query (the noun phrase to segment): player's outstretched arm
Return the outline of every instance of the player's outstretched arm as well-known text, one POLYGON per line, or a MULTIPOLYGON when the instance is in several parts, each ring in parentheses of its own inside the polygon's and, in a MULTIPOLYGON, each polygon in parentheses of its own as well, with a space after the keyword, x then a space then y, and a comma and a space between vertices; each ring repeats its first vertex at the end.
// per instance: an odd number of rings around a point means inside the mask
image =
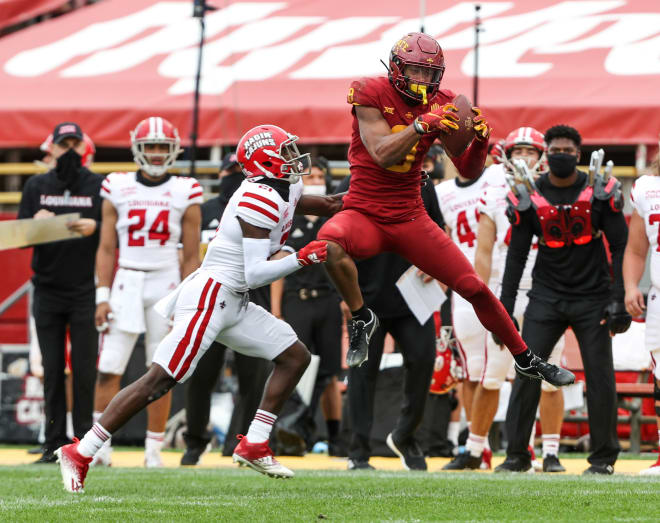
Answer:
POLYGON ((327 243, 322 241, 312 241, 296 253, 277 260, 269 260, 270 252, 270 230, 252 225, 242 219, 238 218, 243 234, 243 242, 245 278, 249 288, 256 288, 269 284, 298 270, 305 265, 325 262, 327 258, 327 243))
POLYGON ((325 216, 329 217, 341 211, 343 207, 343 196, 347 193, 343 192, 338 194, 323 196, 307 195, 303 195, 296 206, 295 214, 302 215, 306 215, 325 216))
POLYGON ((200 205, 196 204, 188 207, 184 213, 182 220, 182 246, 181 278, 183 279, 196 270, 200 266, 199 256, 200 235, 201 223, 201 209, 200 205))
POLYGON ((644 272, 646 258, 649 247, 649 242, 646 234, 644 221, 642 217, 638 214, 637 210, 633 210, 629 225, 628 239, 624 254, 622 271, 625 289, 625 303, 626 309, 633 317, 642 315, 645 308, 644 299, 642 294, 638 286, 644 272))
POLYGON ((401 162, 421 137, 412 124, 399 133, 392 133, 390 127, 377 108, 356 106, 354 110, 358 120, 361 139, 367 150, 375 162, 382 168, 387 168, 401 162))

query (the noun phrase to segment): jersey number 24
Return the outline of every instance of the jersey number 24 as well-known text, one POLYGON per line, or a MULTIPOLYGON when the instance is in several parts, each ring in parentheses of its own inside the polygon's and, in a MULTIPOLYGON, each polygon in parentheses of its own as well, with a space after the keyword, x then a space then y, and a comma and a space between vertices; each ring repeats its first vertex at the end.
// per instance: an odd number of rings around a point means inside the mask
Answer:
POLYGON ((138 221, 128 226, 128 246, 145 246, 145 239, 147 236, 149 240, 155 240, 160 241, 160 245, 165 245, 170 236, 169 227, 169 210, 161 210, 147 232, 144 230, 146 223, 146 209, 131 209, 128 213, 128 218, 131 219, 137 217, 138 221))

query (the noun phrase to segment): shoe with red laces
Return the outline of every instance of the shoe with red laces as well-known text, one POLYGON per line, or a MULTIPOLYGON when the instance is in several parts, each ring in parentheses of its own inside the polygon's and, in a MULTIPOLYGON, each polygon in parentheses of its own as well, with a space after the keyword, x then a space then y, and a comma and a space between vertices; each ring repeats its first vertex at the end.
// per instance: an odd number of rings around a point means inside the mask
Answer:
POLYGON ((641 471, 639 475, 655 475, 660 476, 660 457, 659 455, 658 459, 655 464, 654 464, 650 467, 641 471))
POLYGON ((55 451, 60 468, 63 483, 66 490, 73 493, 84 493, 84 483, 92 458, 83 456, 78 451, 79 440, 74 437, 73 443, 61 447, 55 451))
POLYGON ((234 462, 239 464, 239 466, 247 466, 263 474, 276 478, 289 478, 294 476, 293 472, 278 462, 275 458, 272 451, 269 446, 267 441, 260 443, 250 443, 244 435, 238 435, 239 443, 236 447, 232 456, 234 462))
POLYGON ((490 470, 492 467, 492 456, 493 454, 491 449, 485 448, 484 449, 482 455, 482 460, 480 468, 482 470, 490 470))

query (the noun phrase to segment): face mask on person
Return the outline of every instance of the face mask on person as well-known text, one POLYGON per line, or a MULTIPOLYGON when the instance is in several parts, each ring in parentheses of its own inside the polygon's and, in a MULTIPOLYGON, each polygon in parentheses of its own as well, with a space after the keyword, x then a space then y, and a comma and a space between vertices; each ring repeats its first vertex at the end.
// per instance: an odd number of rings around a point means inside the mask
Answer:
POLYGON ((306 195, 322 196, 326 195, 326 185, 303 185, 303 194, 306 195))
POLYGON ((564 153, 555 153, 547 156, 548 163, 551 173, 560 178, 567 178, 575 171, 578 159, 576 155, 564 153))
POLYGON ((70 149, 58 158, 55 169, 58 180, 68 187, 78 179, 80 169, 82 165, 82 158, 74 149, 70 149))

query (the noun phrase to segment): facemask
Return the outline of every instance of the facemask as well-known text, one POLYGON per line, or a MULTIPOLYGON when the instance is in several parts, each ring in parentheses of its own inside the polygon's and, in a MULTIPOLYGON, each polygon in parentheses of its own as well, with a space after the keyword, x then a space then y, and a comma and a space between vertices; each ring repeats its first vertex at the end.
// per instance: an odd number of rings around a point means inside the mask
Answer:
POLYGON ((575 171, 578 159, 576 155, 561 153, 555 153, 547 156, 549 168, 551 173, 560 178, 567 178, 575 171))
POLYGON ((82 157, 77 152, 70 148, 68 151, 58 158, 55 169, 58 180, 68 187, 78 179, 80 169, 82 165, 82 157))
POLYGON ((306 195, 322 196, 326 195, 326 185, 303 185, 303 194, 306 195))

